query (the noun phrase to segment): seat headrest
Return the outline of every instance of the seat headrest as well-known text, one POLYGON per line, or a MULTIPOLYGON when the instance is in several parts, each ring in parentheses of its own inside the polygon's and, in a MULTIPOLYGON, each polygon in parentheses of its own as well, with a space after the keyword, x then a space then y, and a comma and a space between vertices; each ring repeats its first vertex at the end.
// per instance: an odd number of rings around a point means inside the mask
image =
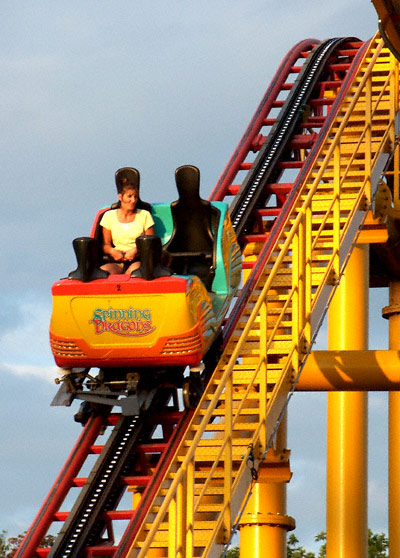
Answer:
POLYGON ((190 198, 199 198, 200 184, 200 170, 196 166, 190 165, 184 165, 177 168, 175 172, 175 178, 180 200, 181 199, 190 198))
POLYGON ((140 174, 138 170, 134 168, 130 167, 125 167, 117 170, 115 174, 115 180, 118 192, 120 192, 121 188, 123 182, 127 181, 139 190, 140 184, 140 174))

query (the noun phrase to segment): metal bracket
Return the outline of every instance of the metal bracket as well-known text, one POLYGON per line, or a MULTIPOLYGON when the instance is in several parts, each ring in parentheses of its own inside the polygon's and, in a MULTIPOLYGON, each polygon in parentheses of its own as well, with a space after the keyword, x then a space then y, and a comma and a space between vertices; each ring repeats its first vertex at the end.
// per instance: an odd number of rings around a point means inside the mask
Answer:
MULTIPOLYGON (((113 391, 107 388, 100 388, 89 391, 82 389, 82 384, 86 374, 78 375, 66 374, 65 376, 56 380, 56 383, 61 383, 59 390, 51 402, 51 406, 71 406, 74 399, 77 399, 91 403, 110 406, 117 406, 121 407, 121 411, 124 416, 132 416, 139 415, 141 410, 146 410, 150 404, 157 390, 145 391, 133 391, 123 392, 113 391)), ((138 375, 132 373, 130 379, 130 387, 136 389, 138 382, 138 375)))
POLYGON ((389 186, 383 181, 381 181, 378 188, 375 198, 373 213, 374 218, 377 219, 381 223, 385 223, 388 216, 392 216, 393 213, 398 213, 397 217, 400 217, 400 212, 395 210, 392 205, 392 195, 389 186))

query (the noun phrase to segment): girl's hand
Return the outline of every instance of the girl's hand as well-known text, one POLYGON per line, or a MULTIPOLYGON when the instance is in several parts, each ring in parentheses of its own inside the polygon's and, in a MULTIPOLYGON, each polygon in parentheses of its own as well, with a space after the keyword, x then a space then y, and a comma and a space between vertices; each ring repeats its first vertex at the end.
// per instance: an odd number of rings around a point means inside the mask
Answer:
POLYGON ((121 251, 118 250, 114 248, 111 252, 110 256, 111 255, 115 262, 120 262, 124 260, 125 258, 125 254, 121 251))
POLYGON ((137 255, 137 248, 132 248, 125 253, 125 261, 134 261, 137 255))

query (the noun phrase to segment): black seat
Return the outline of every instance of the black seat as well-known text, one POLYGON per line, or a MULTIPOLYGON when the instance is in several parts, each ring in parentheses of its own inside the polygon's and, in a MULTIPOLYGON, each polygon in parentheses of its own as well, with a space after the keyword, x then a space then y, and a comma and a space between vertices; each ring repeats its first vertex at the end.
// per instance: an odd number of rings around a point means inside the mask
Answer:
MULTIPOLYGON (((95 279, 107 277, 109 273, 103 270, 99 269, 102 265, 111 261, 111 258, 103 253, 103 241, 102 228, 100 225, 101 218, 104 212, 97 214, 97 220, 94 225, 93 237, 81 237, 74 239, 73 244, 78 264, 77 269, 69 274, 69 278, 82 280, 84 282, 90 281, 95 279)), ((116 171, 115 176, 115 180, 118 192, 122 191, 122 184, 127 181, 139 190, 140 182, 140 173, 136 168, 126 167, 116 171)), ((144 202, 139 197, 136 207, 151 212, 151 204, 144 202)), ((110 206, 107 210, 112 209, 116 209, 120 207, 120 200, 110 206)))
POLYGON ((73 240, 73 244, 78 266, 76 270, 69 273, 68 277, 71 279, 76 279, 84 282, 88 282, 97 279, 105 278, 110 274, 106 271, 98 268, 98 242, 96 239, 89 237, 80 237, 73 240))
MULTIPOLYGON (((123 182, 127 181, 135 186, 139 191, 139 198, 136 205, 136 209, 143 209, 151 213, 152 208, 150 203, 143 201, 140 197, 140 174, 137 169, 130 167, 125 167, 117 170, 115 174, 115 181, 117 189, 117 192, 120 192, 123 182)), ((113 260, 103 252, 103 241, 102 228, 100 225, 100 221, 103 214, 99 215, 94 227, 94 237, 98 242, 98 265, 100 266, 113 260)), ((116 209, 120 207, 120 200, 111 205, 108 209, 116 209)))
POLYGON ((143 235, 136 238, 136 243, 138 250, 138 254, 141 264, 139 268, 131 273, 131 277, 139 277, 147 280, 151 280, 156 278, 170 276, 173 272, 168 268, 163 265, 163 255, 161 241, 160 237, 153 235, 143 235))
POLYGON ((200 185, 200 171, 196 166, 186 165, 176 169, 175 176, 179 199, 171 203, 171 210, 173 221, 173 231, 170 239, 164 248, 169 253, 171 260, 170 266, 175 273, 186 275, 196 274, 202 281, 210 292, 215 273, 216 253, 216 239, 220 214, 219 210, 212 206, 210 202, 201 198, 199 193, 200 185))

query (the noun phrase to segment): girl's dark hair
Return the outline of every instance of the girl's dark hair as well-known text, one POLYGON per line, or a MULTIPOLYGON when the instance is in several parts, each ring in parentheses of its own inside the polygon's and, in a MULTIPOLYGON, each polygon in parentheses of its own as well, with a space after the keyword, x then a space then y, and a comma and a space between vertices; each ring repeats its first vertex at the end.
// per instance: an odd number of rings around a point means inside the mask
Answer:
POLYGON ((139 192, 139 186, 136 184, 134 184, 126 179, 121 179, 118 186, 118 193, 121 194, 125 192, 126 190, 131 189, 135 190, 135 191, 139 192))

